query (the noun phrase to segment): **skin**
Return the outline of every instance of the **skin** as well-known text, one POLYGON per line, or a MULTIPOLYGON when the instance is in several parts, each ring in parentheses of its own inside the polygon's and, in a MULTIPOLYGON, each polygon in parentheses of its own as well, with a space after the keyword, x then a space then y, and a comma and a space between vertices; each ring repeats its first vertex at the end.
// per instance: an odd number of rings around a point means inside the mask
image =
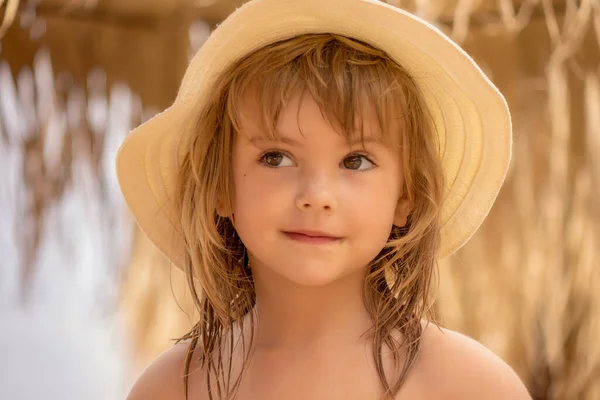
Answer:
MULTIPOLYGON (((243 131, 236 136, 233 157, 234 198, 233 209, 236 230, 247 248, 255 283, 257 302, 255 312, 258 317, 253 357, 243 377, 236 399, 378 399, 383 393, 374 364, 370 338, 364 334, 372 324, 361 299, 362 287, 368 264, 384 246, 393 224, 404 226, 410 208, 403 189, 404 177, 398 143, 383 138, 373 115, 365 111, 365 143, 349 144, 323 116, 312 98, 297 94, 284 110, 277 125, 282 141, 266 141, 253 117, 260 111, 249 95, 243 105, 243 131), (323 231, 338 238, 332 241, 315 243, 312 239, 285 233, 303 230, 323 231)), ((515 373, 497 357, 473 340, 457 333, 425 326, 421 354, 396 399, 529 399, 527 392, 515 373)), ((162 355, 145 371, 133 388, 128 399, 184 399, 181 375, 187 344, 183 342, 162 355)), ((204 371, 193 364, 190 379, 190 399, 208 399, 204 371)), ((399 372, 384 351, 384 367, 390 380, 397 377, 399 372)), ((240 372, 241 348, 233 349, 233 380, 240 372)), ((250 333, 237 330, 236 337, 250 333)))
POLYGON ((282 141, 265 140, 253 117, 259 113, 257 102, 247 101, 243 104, 243 131, 237 135, 233 155, 233 175, 235 192, 233 211, 236 230, 247 248, 254 279, 257 298, 257 310, 260 320, 257 341, 257 348, 303 349, 324 342, 355 341, 371 324, 360 296, 368 264, 384 247, 394 222, 404 225, 410 208, 403 192, 404 177, 399 151, 391 150, 396 143, 385 144, 373 116, 366 122, 364 148, 360 142, 350 145, 323 117, 316 103, 308 96, 295 95, 281 116, 278 126, 282 141), (302 230, 322 231, 340 238, 328 243, 315 244, 293 239, 284 233, 302 230))

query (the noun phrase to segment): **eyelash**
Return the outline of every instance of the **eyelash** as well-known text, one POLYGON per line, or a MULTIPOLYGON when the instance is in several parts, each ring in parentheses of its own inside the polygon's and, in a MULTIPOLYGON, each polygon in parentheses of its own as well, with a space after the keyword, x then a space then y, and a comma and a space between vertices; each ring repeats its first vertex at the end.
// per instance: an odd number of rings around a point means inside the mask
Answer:
POLYGON ((273 149, 274 150, 268 150, 262 153, 261 154, 258 159, 258 162, 269 168, 278 168, 268 165, 265 161, 265 157, 272 154, 281 154, 286 156, 290 158, 291 159, 293 158, 290 154, 286 152, 281 150, 277 150, 273 149))
MULTIPOLYGON (((367 155, 366 153, 358 152, 354 152, 349 154, 344 157, 344 159, 349 157, 358 156, 363 157, 373 165, 373 167, 378 167, 378 164, 375 163, 372 158, 367 155)), ((374 168, 369 168, 371 169, 363 170, 355 170, 355 172, 364 172, 368 171, 374 168)))
MULTIPOLYGON (((280 150, 276 150, 268 150, 262 153, 261 154, 258 159, 258 162, 270 168, 278 168, 268 165, 265 161, 265 156, 272 154, 281 154, 286 156, 290 158, 294 158, 290 154, 284 151, 280 150)), ((373 161, 371 157, 364 153, 360 152, 353 152, 346 155, 342 160, 347 158, 356 156, 363 157, 373 165, 373 167, 365 170, 353 170, 349 169, 349 171, 356 172, 365 172, 371 170, 379 165, 373 161)))

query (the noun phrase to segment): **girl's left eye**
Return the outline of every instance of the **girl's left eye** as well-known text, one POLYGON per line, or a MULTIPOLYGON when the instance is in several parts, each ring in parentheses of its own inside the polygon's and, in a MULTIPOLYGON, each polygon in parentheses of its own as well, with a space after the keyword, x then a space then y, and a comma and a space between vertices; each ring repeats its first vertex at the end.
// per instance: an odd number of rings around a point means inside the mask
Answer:
POLYGON ((358 154, 354 154, 347 157, 342 161, 342 165, 345 169, 354 170, 368 170, 374 168, 374 163, 367 158, 366 156, 358 154))

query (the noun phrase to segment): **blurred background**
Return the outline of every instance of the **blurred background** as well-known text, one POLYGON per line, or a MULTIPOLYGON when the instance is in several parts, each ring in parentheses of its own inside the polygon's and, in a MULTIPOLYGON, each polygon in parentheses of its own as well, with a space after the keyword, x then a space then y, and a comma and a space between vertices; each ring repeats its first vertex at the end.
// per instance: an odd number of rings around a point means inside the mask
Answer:
MULTIPOLYGON (((141 370, 190 326, 193 316, 181 273, 171 267, 135 227, 120 194, 113 168, 116 149, 129 130, 171 104, 188 61, 217 24, 244 1, 233 0, 0 0, 0 399, 122 399, 141 370)), ((388 0, 393 5, 407 9, 439 26, 472 55, 506 96, 513 114, 515 133, 514 157, 507 181, 487 221, 468 245, 441 264, 437 309, 444 325, 478 339, 509 363, 525 381, 535 399, 600 400, 600 50, 600 0, 388 0)))

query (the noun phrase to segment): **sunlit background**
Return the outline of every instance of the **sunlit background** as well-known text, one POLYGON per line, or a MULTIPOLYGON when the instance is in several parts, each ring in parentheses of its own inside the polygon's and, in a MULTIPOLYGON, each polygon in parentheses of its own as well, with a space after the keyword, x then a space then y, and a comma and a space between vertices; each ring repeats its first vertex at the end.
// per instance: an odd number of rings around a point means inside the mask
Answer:
MULTIPOLYGON (((129 130, 171 104, 188 60, 216 25, 244 1, 235 0, 0 0, 0 399, 123 399, 142 368, 171 344, 170 339, 185 332, 193 317, 180 272, 171 268, 136 228, 119 192, 114 171, 115 151, 129 130)), ((476 338, 508 362, 524 380, 535 399, 600 400, 600 0, 389 0, 390 4, 410 10, 439 26, 472 55, 506 96, 514 117, 515 140, 513 161, 505 187, 484 226, 464 249, 442 263, 437 308, 444 325, 476 338)))

